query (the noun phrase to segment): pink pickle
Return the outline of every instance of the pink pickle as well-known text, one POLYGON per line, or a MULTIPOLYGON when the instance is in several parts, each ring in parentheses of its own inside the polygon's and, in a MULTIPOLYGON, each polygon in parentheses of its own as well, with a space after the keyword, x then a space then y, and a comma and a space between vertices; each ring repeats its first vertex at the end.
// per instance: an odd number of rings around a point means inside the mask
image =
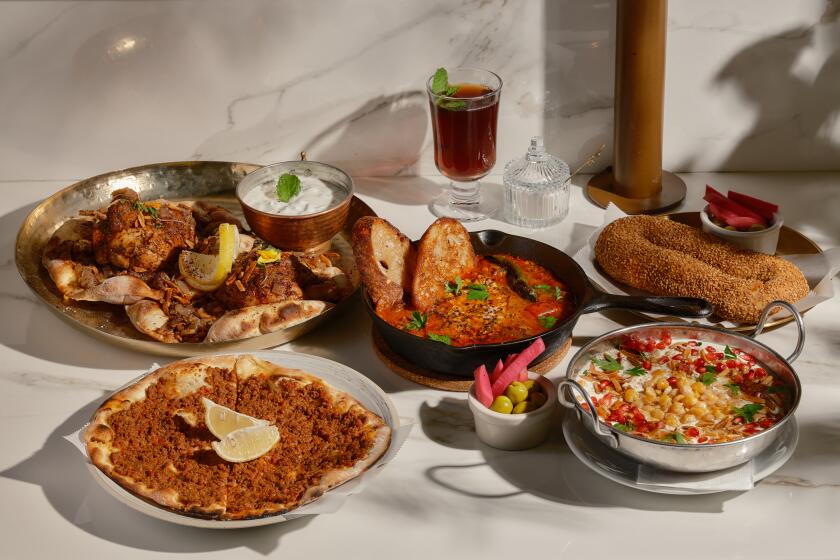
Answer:
POLYGON ((505 359, 504 366, 507 367, 519 354, 513 353, 515 354, 511 354, 505 359))
POLYGON ((495 381, 504 369, 504 365, 501 358, 497 363, 494 369, 490 375, 490 381, 492 385, 495 381))
POLYGON ((518 375, 518 381, 523 382, 528 380, 528 375, 527 368, 522 370, 521 370, 518 375))
POLYGON ((489 377, 486 369, 484 365, 480 365, 474 372, 475 384, 475 394, 477 398, 485 407, 489 408, 492 404, 494 398, 489 377))
POLYGON ((532 344, 524 350, 514 359, 509 364, 503 371, 492 385, 492 391, 494 396, 501 395, 510 383, 518 379, 520 372, 527 371, 527 366, 538 356, 545 350, 545 345, 541 337, 534 340, 532 344))

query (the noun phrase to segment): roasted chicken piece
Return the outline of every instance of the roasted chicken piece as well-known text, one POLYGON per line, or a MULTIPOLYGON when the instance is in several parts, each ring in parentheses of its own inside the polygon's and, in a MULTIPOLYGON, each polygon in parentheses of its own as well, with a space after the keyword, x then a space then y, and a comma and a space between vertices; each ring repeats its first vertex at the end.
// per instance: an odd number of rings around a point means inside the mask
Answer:
POLYGON ((259 251, 251 251, 237 257, 227 281, 214 293, 214 298, 228 309, 236 309, 256 305, 303 299, 303 292, 297 280, 297 270, 290 254, 282 253, 276 261, 258 265, 259 251))
POLYGON ((112 193, 112 203, 108 206, 104 216, 98 216, 94 225, 92 241, 96 262, 101 265, 109 265, 134 272, 153 272, 175 259, 180 249, 193 247, 196 241, 195 222, 189 207, 160 200, 141 202, 137 193, 129 189, 122 189, 112 193))

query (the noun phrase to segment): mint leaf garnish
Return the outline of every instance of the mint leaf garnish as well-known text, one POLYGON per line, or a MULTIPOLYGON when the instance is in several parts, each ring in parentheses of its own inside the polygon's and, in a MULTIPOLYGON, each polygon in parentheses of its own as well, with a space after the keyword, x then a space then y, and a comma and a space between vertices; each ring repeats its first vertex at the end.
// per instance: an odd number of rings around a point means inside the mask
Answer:
POLYGON ((725 385, 729 390, 731 395, 733 396, 737 396, 740 392, 740 386, 736 383, 728 383, 725 385))
POLYGON ((707 372, 701 376, 700 380, 704 385, 708 386, 714 383, 717 379, 716 375, 715 374, 711 372, 707 372))
POLYGON ((279 178, 276 185, 276 192, 278 200, 287 203, 295 196, 299 194, 301 189, 300 180, 297 176, 287 173, 283 173, 279 178))
POLYGON ((728 359, 734 359, 737 357, 728 345, 727 345, 724 350, 724 357, 728 359))
POLYGON ((442 67, 437 69, 433 77, 431 87, 432 92, 437 95, 445 95, 448 90, 448 74, 445 68, 442 67))

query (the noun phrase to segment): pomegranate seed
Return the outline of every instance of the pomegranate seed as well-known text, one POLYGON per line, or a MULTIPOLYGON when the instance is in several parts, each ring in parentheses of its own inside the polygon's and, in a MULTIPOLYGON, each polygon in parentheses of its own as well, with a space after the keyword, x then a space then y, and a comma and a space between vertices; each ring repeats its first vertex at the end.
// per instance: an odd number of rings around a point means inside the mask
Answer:
POLYGON ((738 366, 738 361, 737 363, 734 359, 730 359, 726 361, 726 366, 731 369, 732 369, 738 366))
POLYGON ((677 378, 673 376, 672 376, 667 379, 668 383, 671 387, 676 388, 678 383, 677 378))
POLYGON ((705 443, 709 440, 707 436, 703 436, 698 439, 698 443, 705 443))
POLYGON ((726 367, 722 364, 719 363, 715 365, 715 367, 717 372, 722 372, 725 368, 726 367))
POLYGON ((669 333, 665 332, 662 336, 662 340, 666 345, 670 345, 672 341, 672 339, 669 333))
POLYGON ((642 363, 642 367, 647 370, 650 370, 652 366, 651 361, 649 360, 644 360, 642 363))
POLYGON ((700 430, 695 427, 691 427, 686 430, 686 434, 690 437, 694 438, 699 436, 699 431, 700 430))

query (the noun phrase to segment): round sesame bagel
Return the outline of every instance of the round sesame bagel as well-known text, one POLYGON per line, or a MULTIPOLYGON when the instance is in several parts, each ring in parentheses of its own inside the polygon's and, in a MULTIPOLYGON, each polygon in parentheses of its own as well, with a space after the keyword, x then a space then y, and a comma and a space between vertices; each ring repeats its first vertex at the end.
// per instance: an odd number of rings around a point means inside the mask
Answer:
POLYGON ((739 249, 709 234, 663 217, 632 216, 619 219, 606 226, 600 234, 595 246, 595 258, 602 269, 615 280, 655 295, 700 297, 713 304, 718 318, 742 323, 755 323, 768 303, 775 300, 783 300, 792 303, 804 297, 809 289, 803 274, 795 265, 778 257, 739 249))

